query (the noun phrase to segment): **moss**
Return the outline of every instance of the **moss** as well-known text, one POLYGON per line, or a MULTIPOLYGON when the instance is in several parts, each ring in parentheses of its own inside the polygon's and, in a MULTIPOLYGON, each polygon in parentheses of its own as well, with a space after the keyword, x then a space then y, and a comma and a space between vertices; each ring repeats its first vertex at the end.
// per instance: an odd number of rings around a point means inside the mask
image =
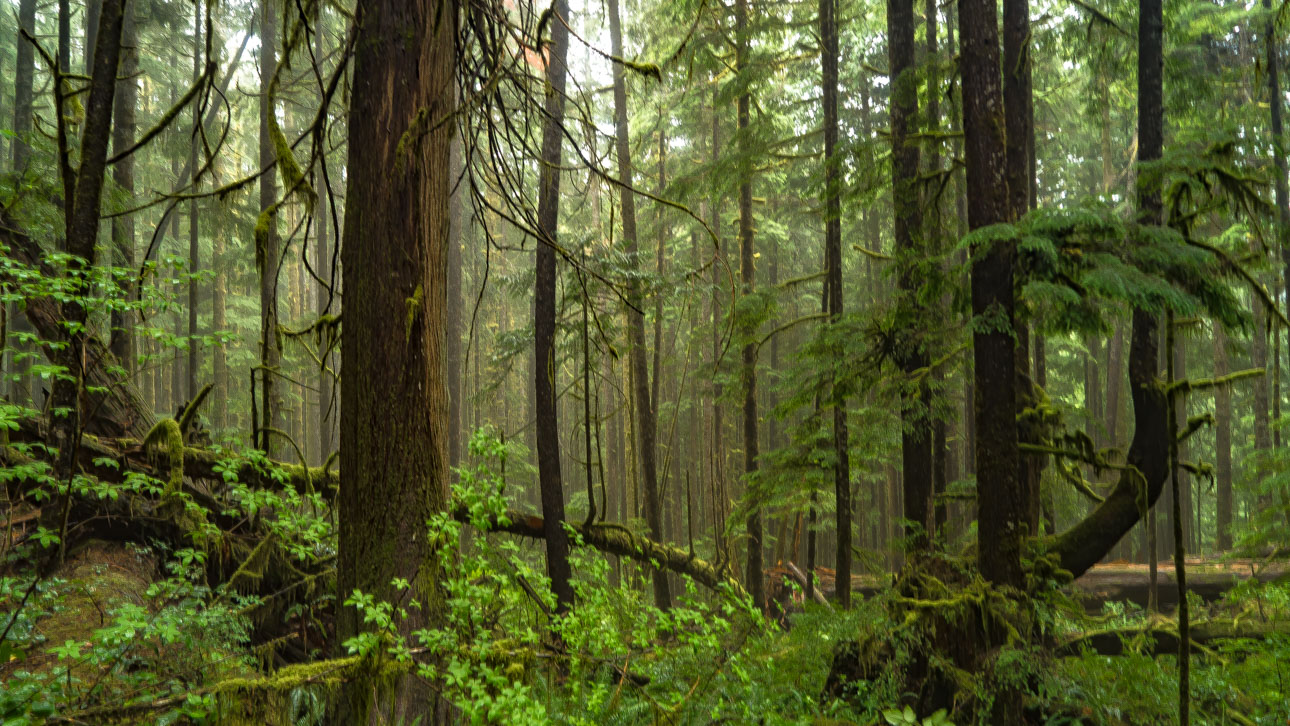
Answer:
POLYGON ((143 444, 144 449, 148 450, 155 446, 165 450, 169 460, 170 471, 164 495, 168 497, 182 490, 182 486, 184 463, 184 443, 180 424, 172 418, 163 418, 157 422, 145 437, 143 444))
POLYGON ((407 309, 405 325, 405 343, 409 341, 415 321, 417 315, 420 310, 424 295, 424 291, 422 286, 418 284, 412 296, 406 299, 405 302, 407 309))
POLYGON ((287 192, 299 194, 305 198, 306 207, 305 216, 311 216, 317 197, 316 193, 306 180, 290 146, 275 117, 270 113, 269 120, 269 131, 276 155, 278 167, 281 172, 287 192))

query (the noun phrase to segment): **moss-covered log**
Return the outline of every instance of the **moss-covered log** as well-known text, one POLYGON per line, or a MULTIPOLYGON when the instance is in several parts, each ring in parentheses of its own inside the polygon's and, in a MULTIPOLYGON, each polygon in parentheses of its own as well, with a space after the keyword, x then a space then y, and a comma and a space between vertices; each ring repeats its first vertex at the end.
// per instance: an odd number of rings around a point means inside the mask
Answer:
MULTIPOLYGON (((1086 649, 1107 656, 1121 655, 1127 651, 1147 653, 1153 655, 1172 655, 1178 653, 1179 643, 1177 624, 1171 621, 1160 620, 1149 625, 1121 628, 1112 628, 1087 632, 1059 643, 1054 651, 1057 656, 1076 656, 1086 649)), ((1215 620, 1191 625, 1189 636, 1193 651, 1198 651, 1207 645, 1217 641, 1238 639, 1265 640, 1271 637, 1290 635, 1290 622, 1282 621, 1267 622, 1252 620, 1215 620)))
MULTIPOLYGON (((567 523, 584 544, 600 551, 645 563, 658 570, 667 570, 689 577, 708 588, 717 589, 726 584, 737 597, 746 596, 744 589, 731 573, 689 553, 684 549, 658 542, 634 533, 621 525, 609 523, 585 524, 567 523)), ((507 513, 507 524, 495 520, 488 529, 533 538, 542 538, 544 522, 541 517, 517 513, 507 513)), ((459 521, 468 521, 467 512, 459 511, 454 514, 459 521)))

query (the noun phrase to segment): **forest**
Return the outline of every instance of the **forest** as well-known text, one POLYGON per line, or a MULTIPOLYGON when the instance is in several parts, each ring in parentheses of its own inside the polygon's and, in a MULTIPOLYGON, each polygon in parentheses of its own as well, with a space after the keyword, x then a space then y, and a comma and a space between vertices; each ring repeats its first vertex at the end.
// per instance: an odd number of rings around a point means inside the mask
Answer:
POLYGON ((1213 0, 0 0, 0 724, 421 724, 1290 725, 1290 178, 1281 75, 1290 45, 1290 2, 1213 0))

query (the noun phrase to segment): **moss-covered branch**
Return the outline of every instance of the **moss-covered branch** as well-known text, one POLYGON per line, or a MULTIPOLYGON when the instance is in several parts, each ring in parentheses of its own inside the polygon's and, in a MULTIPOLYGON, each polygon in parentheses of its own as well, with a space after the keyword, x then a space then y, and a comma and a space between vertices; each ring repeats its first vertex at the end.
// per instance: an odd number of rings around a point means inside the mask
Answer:
MULTIPOLYGON (((745 590, 730 573, 680 548, 651 540, 617 524, 601 523, 591 525, 568 523, 565 525, 581 538, 583 544, 603 552, 633 559, 651 566, 691 577, 695 581, 711 589, 728 586, 736 597, 745 597, 745 590)), ((496 520, 488 527, 489 531, 503 532, 531 538, 542 538, 544 522, 541 517, 517 513, 507 513, 506 524, 496 520)), ((467 511, 460 510, 454 513, 458 521, 469 522, 467 511)))

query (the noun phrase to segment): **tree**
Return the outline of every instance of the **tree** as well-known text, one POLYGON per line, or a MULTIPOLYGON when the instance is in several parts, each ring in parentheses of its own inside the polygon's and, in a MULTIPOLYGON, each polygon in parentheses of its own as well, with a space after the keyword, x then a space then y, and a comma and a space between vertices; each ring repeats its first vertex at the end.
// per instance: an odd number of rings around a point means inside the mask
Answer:
MULTIPOLYGON (((893 79, 890 105, 892 158, 893 235, 898 268, 903 314, 916 321, 921 307, 916 300, 923 282, 920 267, 922 255, 916 240, 922 226, 921 203, 918 185, 919 149, 909 138, 916 132, 918 111, 913 0, 887 0, 889 68, 893 79)), ((927 405, 929 390, 926 385, 913 383, 918 372, 927 366, 928 358, 924 343, 915 332, 915 324, 909 327, 899 355, 900 368, 910 380, 902 385, 901 417, 902 421, 901 452, 904 492, 904 519, 909 522, 907 535, 914 548, 926 547, 934 528, 932 500, 932 439, 931 414, 927 405)))
MULTIPOLYGON (((1030 28, 1028 0, 1003 0, 1003 87, 1006 127, 1006 168, 1010 220, 1020 220, 1030 208, 1033 177, 1031 158, 1034 134, 1030 58, 1030 28)), ((1019 504, 1030 536, 1038 533, 1039 511, 1040 459, 1033 454, 1019 459, 1019 491, 1023 498, 1019 504)), ((1016 347, 1017 399, 1023 408, 1031 406, 1034 399, 1033 383, 1029 375, 1029 330, 1026 322, 1018 320, 1016 324, 1017 342, 1016 347)), ((1023 431, 1019 431, 1019 439, 1024 438, 1027 443, 1036 443, 1023 431)))
MULTIPOLYGON (((136 134, 136 116, 138 101, 138 34, 135 3, 127 3, 124 12, 117 91, 114 100, 112 142, 114 153, 119 154, 130 147, 136 134)), ((134 356, 133 315, 115 306, 111 313, 110 348, 115 357, 131 372, 134 368, 134 356)), ((126 215, 112 219, 112 265, 132 270, 135 262, 134 240, 135 234, 134 219, 126 215)), ((127 195, 134 194, 135 160, 133 153, 119 160, 113 167, 113 181, 127 195)), ((124 288, 127 295, 133 296, 134 285, 127 283, 124 288)))
MULTIPOLYGON (((645 517, 652 537, 659 542, 663 541, 662 515, 656 459, 657 411, 655 397, 651 395, 650 380, 646 360, 646 348, 644 327, 644 301, 639 280, 633 277, 629 284, 627 313, 630 344, 629 355, 632 372, 632 391, 638 436, 638 447, 644 493, 645 517)), ((640 266, 635 203, 632 181, 630 138, 623 63, 613 63, 613 84, 616 151, 617 155, 623 237, 626 252, 636 266, 640 266)), ((623 57, 621 22, 619 10, 619 0, 607 0, 612 54, 619 59, 623 57)), ((654 573, 653 583, 656 606, 665 609, 671 607, 671 594, 666 572, 654 573)))
MULTIPOLYGON (((187 334, 189 339, 186 372, 186 401, 194 400, 198 392, 199 347, 198 342, 198 318, 199 286, 195 279, 188 284, 188 309, 187 334)), ((200 269, 199 228, 200 228, 198 199, 194 196, 189 203, 189 235, 188 254, 189 270, 195 272, 200 269)), ((201 76, 204 47, 202 39, 202 17, 200 1, 194 3, 193 48, 193 83, 197 84, 201 76)), ((198 167, 197 162, 200 141, 201 107, 195 103, 192 108, 192 138, 190 144, 189 167, 195 171, 198 167)))
MULTIPOLYGON (((841 256, 841 178, 837 148, 838 138, 838 31, 835 0, 820 0, 819 9, 823 97, 825 197, 824 201, 826 278, 824 307, 835 325, 843 314, 841 256)), ((846 400, 844 396, 839 395, 835 381, 832 419, 834 462, 833 470, 837 536, 836 569, 842 582, 849 581, 851 570, 851 515, 852 511, 846 400)), ((837 588, 839 604, 844 610, 850 607, 851 591, 850 586, 837 588)))
POLYGON ((256 225, 256 259, 259 275, 260 329, 258 383, 260 387, 259 420, 254 422, 255 446, 273 455, 278 451, 282 420, 282 404, 277 377, 281 375, 282 349, 279 334, 278 274, 281 263, 281 253, 277 230, 277 214, 276 153, 271 135, 271 117, 274 113, 273 82, 277 67, 276 49, 277 21, 275 0, 261 0, 259 36, 260 40, 259 63, 260 94, 259 99, 259 136, 258 157, 261 174, 259 188, 259 215, 256 225))
POLYGON ((568 556, 568 538, 563 528, 564 498, 561 474, 556 395, 555 318, 557 273, 555 251, 559 213, 560 176, 569 30, 568 0, 557 0, 550 25, 551 41, 546 62, 547 80, 539 178, 538 224, 540 235, 536 251, 536 278, 534 286, 534 395, 539 482, 547 552, 547 567, 557 601, 557 612, 564 613, 572 608, 574 600, 568 556))
MULTIPOLYGON (((426 520, 448 507, 448 397, 445 358, 450 182, 448 170, 454 123, 439 123, 404 141, 405 131, 416 126, 421 113, 436 121, 453 115, 457 3, 449 1, 434 4, 388 0, 360 0, 349 118, 350 140, 347 171, 347 207, 341 256, 347 300, 342 365, 347 374, 341 390, 341 448, 346 452, 337 504, 338 526, 337 603, 344 602, 356 589, 388 602, 407 597, 420 602, 400 624, 402 634, 438 624, 443 608, 436 544, 426 536, 426 520), (397 577, 409 582, 409 592, 399 592, 391 583, 397 577)), ((335 723, 356 724, 424 718, 424 722, 441 723, 445 713, 425 684, 408 681, 395 686, 391 704, 372 704, 373 684, 362 680, 342 685, 335 723)), ((362 614, 352 607, 337 607, 337 644, 363 630, 362 614)))
MULTIPOLYGON (((763 537, 759 503, 754 488, 755 476, 759 467, 756 358, 758 344, 752 339, 756 330, 745 324, 743 332, 746 339, 742 352, 743 426, 745 474, 749 488, 749 512, 746 519, 746 529, 749 539, 747 547, 746 580, 749 593, 758 607, 765 607, 765 597, 762 555, 763 537)), ((737 137, 741 152, 739 184, 739 221, 740 275, 743 295, 751 295, 755 289, 755 260, 751 162, 749 158, 751 151, 748 141, 751 95, 746 86, 737 99, 737 137)), ((748 0, 736 0, 736 71, 747 84, 751 40, 748 31, 748 0)))
MULTIPOLYGON (((1013 267, 1015 254, 1011 241, 990 238, 972 265, 971 293, 973 317, 973 344, 978 520, 978 549, 982 574, 997 585, 1019 587, 1023 584, 1020 557, 1023 494, 1018 479, 1018 449, 1016 424, 1015 361, 1011 331, 1014 321, 1013 267)), ((969 225, 973 231, 1004 222, 1009 218, 1002 93, 1000 88, 998 31, 995 0, 960 0, 961 69, 969 225)))
POLYGON ((30 154, 30 148, 28 136, 31 132, 33 112, 34 51, 31 41, 24 37, 23 33, 35 37, 35 26, 36 0, 21 0, 18 13, 19 27, 19 34, 16 40, 16 61, 14 79, 14 105, 13 128, 15 136, 12 146, 12 168, 19 173, 25 172, 30 154))
MULTIPOLYGON (((75 289, 83 290, 89 284, 88 273, 93 264, 100 223, 100 209, 111 130, 111 116, 115 92, 125 0, 105 0, 99 29, 80 146, 81 153, 73 184, 67 185, 74 191, 65 201, 66 208, 64 232, 68 251, 71 256, 68 273, 75 289)), ((82 390, 88 379, 87 366, 102 365, 84 355, 88 333, 86 309, 77 297, 70 295, 61 308, 68 332, 67 343, 56 355, 56 362, 65 369, 65 374, 56 378, 52 395, 54 440, 59 450, 55 474, 61 480, 70 482, 76 470, 76 456, 82 432, 82 390)), ((65 533, 71 498, 70 491, 65 497, 59 529, 65 533)), ((58 561, 61 565, 66 549, 65 539, 57 550, 58 561)))

